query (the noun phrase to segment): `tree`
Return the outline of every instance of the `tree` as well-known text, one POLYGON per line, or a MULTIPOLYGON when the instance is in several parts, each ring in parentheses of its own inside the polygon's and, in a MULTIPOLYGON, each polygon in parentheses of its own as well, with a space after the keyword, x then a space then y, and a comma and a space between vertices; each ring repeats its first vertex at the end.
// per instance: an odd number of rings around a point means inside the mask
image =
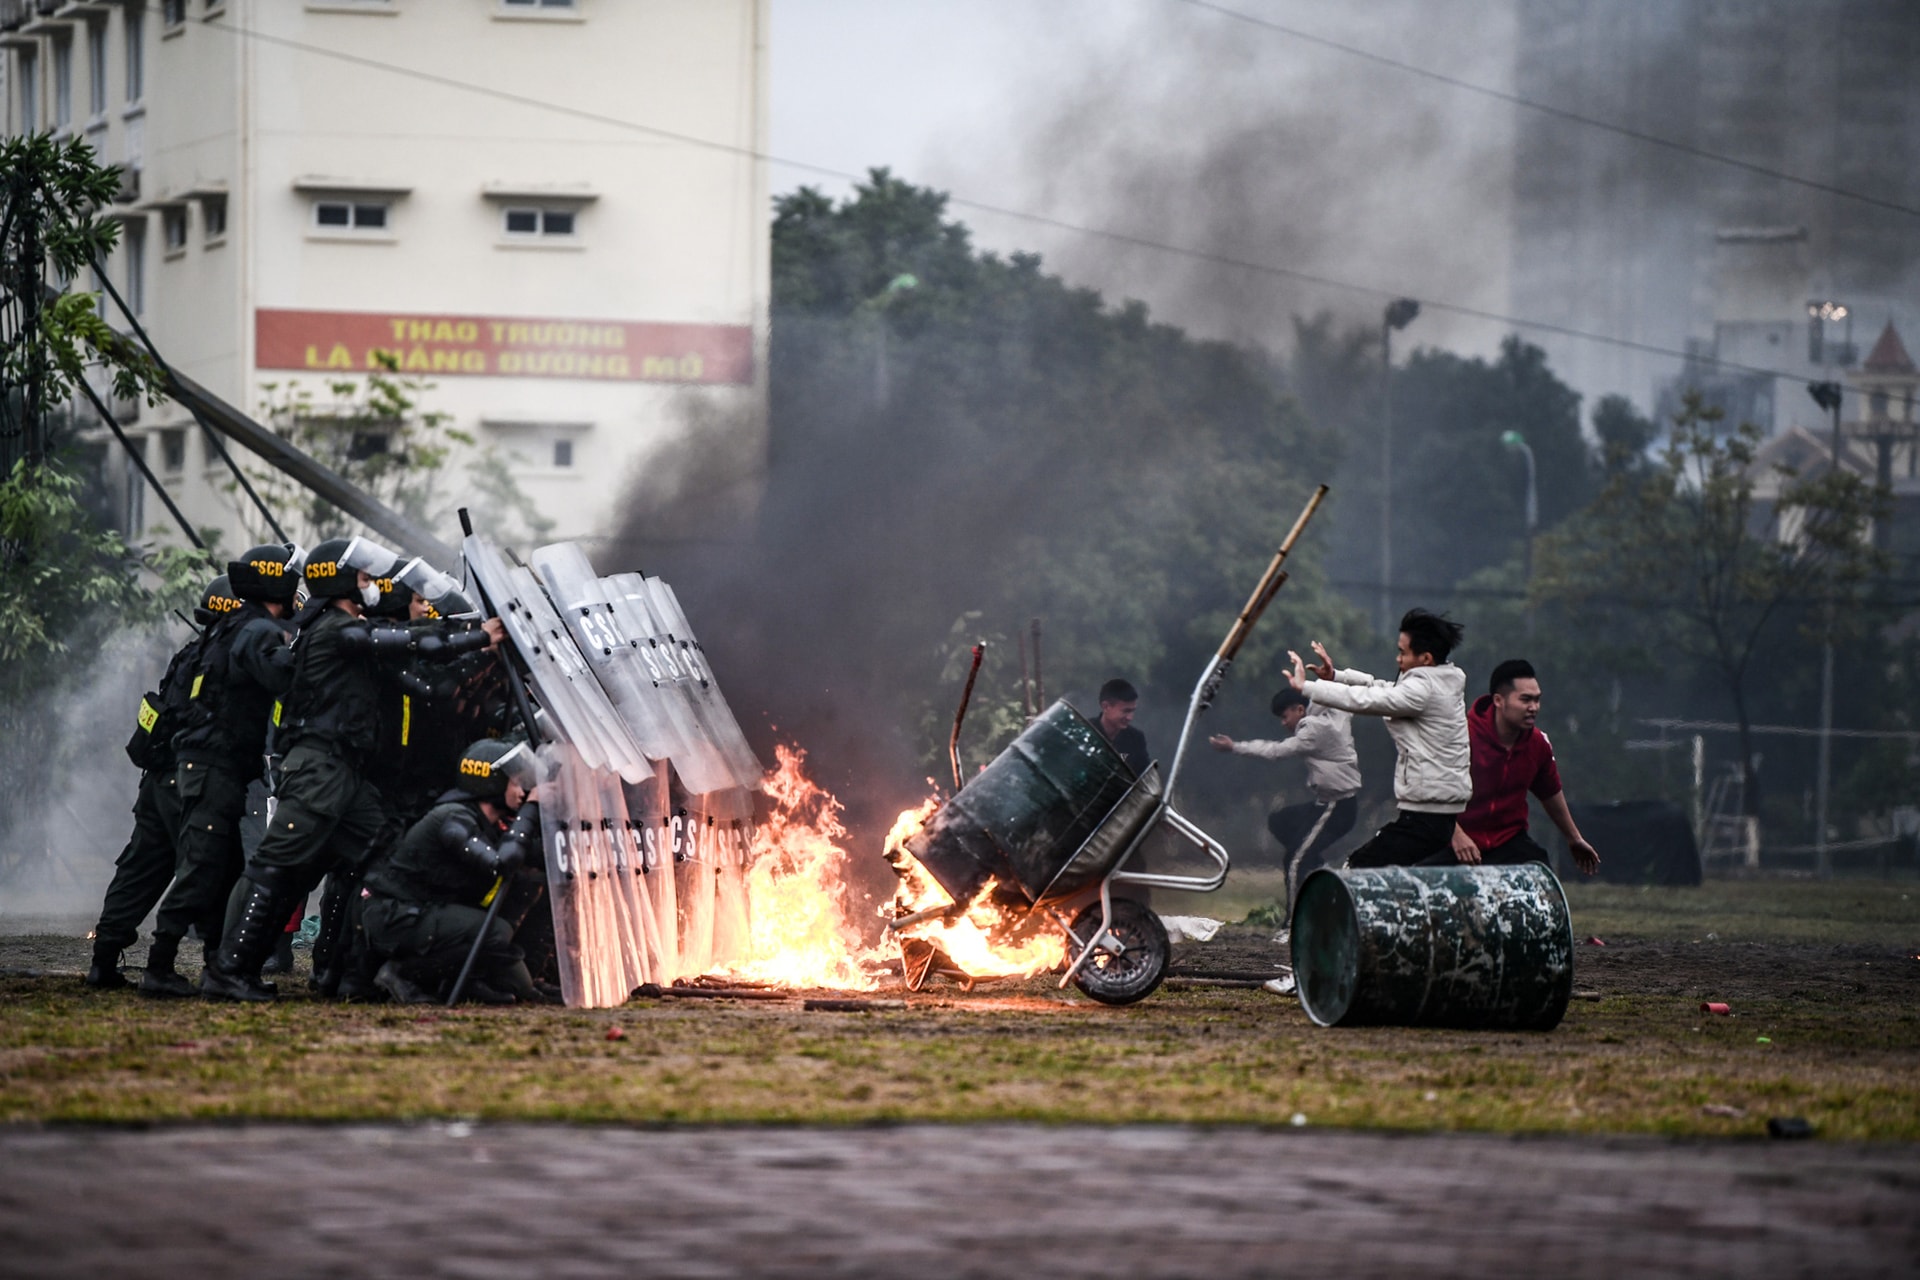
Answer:
MULTIPOLYGON (((0 238, 5 248, 0 404, 4 406, 6 472, 0 480, 0 769, 14 794, 42 801, 53 777, 79 753, 98 757, 102 744, 67 742, 49 732, 55 707, 83 683, 115 636, 150 630, 207 578, 207 563, 196 554, 169 548, 140 549, 99 521, 87 508, 70 403, 82 378, 97 377, 122 399, 158 397, 157 369, 114 337, 100 316, 96 294, 69 292, 50 297, 50 285, 64 284, 114 245, 118 225, 97 216, 118 189, 117 171, 99 167, 86 144, 41 135, 0 141, 0 238)), ((34 857, 11 838, 24 806, 0 809, 0 833, 9 837, 0 853, 0 880, 9 879, 34 857)))
POLYGON ((1752 744, 1749 680, 1757 648, 1770 627, 1799 605, 1816 627, 1837 635, 1861 615, 1855 607, 1879 563, 1865 537, 1885 498, 1851 472, 1832 472, 1806 479, 1784 473, 1778 499, 1770 504, 1755 500, 1755 452, 1763 433, 1750 423, 1724 435, 1717 429, 1721 414, 1690 393, 1658 458, 1644 470, 1618 469, 1589 510, 1541 543, 1533 591, 1536 602, 1562 605, 1583 619, 1588 642, 1623 643, 1637 630, 1646 648, 1669 659, 1668 649, 1701 659, 1720 681, 1738 724, 1747 813, 1757 813, 1759 792, 1752 744))
MULTIPOLYGON (((492 537, 507 543, 538 541, 553 528, 516 484, 510 463, 491 448, 481 449, 471 433, 451 426, 449 414, 421 407, 431 383, 398 374, 393 357, 382 355, 383 368, 360 378, 326 382, 323 396, 302 382, 264 384, 262 416, 275 433, 384 504, 424 526, 449 529, 453 513, 446 491, 454 463, 462 459, 468 483, 462 498, 492 537)), ((325 538, 350 536, 362 530, 324 498, 279 471, 249 468, 249 476, 271 510, 278 511, 290 534, 309 546, 325 538)), ((250 524, 257 514, 249 504, 235 507, 250 524)), ((253 528, 254 537, 268 538, 265 528, 253 528)))
MULTIPOLYGON (((1265 355, 1157 324, 1142 303, 1110 301, 1044 272, 1038 256, 980 253, 939 194, 877 170, 843 202, 805 188, 778 199, 774 224, 770 476, 746 545, 703 546, 631 537, 628 557, 676 577, 736 706, 778 709, 781 730, 797 733, 855 813, 871 798, 882 828, 927 773, 944 775, 947 732, 965 668, 954 658, 978 638, 992 640, 963 745, 969 761, 981 762, 1020 726, 1016 631, 1043 617, 1047 695, 1073 695, 1085 711, 1105 678, 1125 674, 1146 692, 1143 721, 1164 760, 1189 689, 1312 488, 1333 469, 1337 442, 1306 424, 1265 355)), ((1314 634, 1355 651, 1366 631, 1358 613, 1324 591, 1318 525, 1294 559, 1295 580, 1242 654, 1227 696, 1261 727, 1281 651, 1314 634)))

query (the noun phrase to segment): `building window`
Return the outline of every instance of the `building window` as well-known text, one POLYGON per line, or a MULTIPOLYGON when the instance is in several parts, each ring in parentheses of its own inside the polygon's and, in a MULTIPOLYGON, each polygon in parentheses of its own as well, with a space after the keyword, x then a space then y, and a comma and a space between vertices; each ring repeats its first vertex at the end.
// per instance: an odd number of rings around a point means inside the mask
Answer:
POLYGON ((162 0, 161 11, 163 28, 170 30, 182 27, 186 21, 186 0, 162 0))
POLYGON ((388 454, 390 450, 390 435, 385 432, 354 432, 350 440, 348 450, 349 459, 355 461, 364 461, 388 454))
POLYGON ((1888 392, 1883 389, 1876 389, 1869 394, 1869 415, 1871 419, 1878 420, 1888 417, 1889 399, 1888 392))
POLYGON ((144 15, 139 9, 129 8, 125 11, 124 32, 126 44, 126 102, 129 107, 139 103, 144 96, 144 15))
POLYGON ((208 196, 203 202, 202 207, 204 238, 209 244, 225 238, 227 227, 227 199, 225 195, 208 196))
POLYGON ((126 251, 127 274, 126 300, 131 311, 137 315, 144 314, 145 292, 145 229, 143 221, 129 221, 123 225, 123 235, 126 251))
POLYGON ((55 40, 52 45, 53 111, 53 123, 56 129, 64 129, 72 124, 72 43, 67 40, 55 40))
POLYGON ((571 468, 574 464, 573 439, 562 437, 553 441, 553 466, 557 468, 571 468))
POLYGON ((165 250, 169 255, 184 251, 187 243, 187 209, 183 206, 173 206, 165 209, 162 214, 162 221, 165 250))
POLYGON ((576 7, 575 0, 501 0, 502 9, 511 12, 527 12, 543 10, 571 11, 576 7))
POLYGON ((383 202, 361 202, 334 200, 315 200, 314 205, 314 225, 324 230, 335 231, 385 231, 388 225, 388 205, 383 202))
POLYGON ((31 134, 38 131, 39 124, 38 103, 37 59, 33 53, 22 50, 17 59, 21 126, 23 134, 31 134))
POLYGON ((107 105, 107 66, 106 31, 103 23, 89 23, 87 29, 89 96, 89 109, 92 117, 98 118, 104 115, 107 105))
POLYGON ((576 214, 570 210, 524 208, 506 208, 503 214, 503 226, 506 235, 513 237, 570 237, 574 235, 576 214))
POLYGON ((186 433, 184 429, 165 429, 160 432, 161 452, 163 468, 167 473, 176 473, 184 470, 186 463, 186 433))

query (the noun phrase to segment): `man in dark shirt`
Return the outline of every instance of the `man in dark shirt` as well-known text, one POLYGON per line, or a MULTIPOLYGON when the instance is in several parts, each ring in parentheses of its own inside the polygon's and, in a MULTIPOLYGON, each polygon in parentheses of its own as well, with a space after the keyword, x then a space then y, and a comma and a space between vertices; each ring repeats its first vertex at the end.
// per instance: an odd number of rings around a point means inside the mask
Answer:
POLYGON ((1137 776, 1143 773, 1152 762, 1143 733, 1131 725, 1140 695, 1131 683, 1121 678, 1114 678, 1104 683, 1098 695, 1100 714, 1094 723, 1101 733, 1113 746, 1137 776))
POLYGON ((1584 874, 1594 874, 1600 862, 1596 850, 1581 835, 1568 808, 1550 741, 1535 723, 1543 695, 1535 672, 1527 660, 1513 659, 1498 664, 1490 679, 1490 692, 1473 703, 1467 718, 1471 751, 1472 799, 1458 818, 1453 843, 1454 856, 1459 863, 1503 865, 1550 861, 1547 852, 1528 835, 1527 793, 1531 791, 1566 838, 1574 862, 1584 874))

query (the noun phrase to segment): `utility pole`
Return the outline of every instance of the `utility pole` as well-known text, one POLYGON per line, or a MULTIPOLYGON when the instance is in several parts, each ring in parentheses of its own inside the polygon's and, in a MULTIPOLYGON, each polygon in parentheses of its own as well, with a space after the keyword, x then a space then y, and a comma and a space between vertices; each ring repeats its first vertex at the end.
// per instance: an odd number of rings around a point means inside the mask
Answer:
MULTIPOLYGON (((1816 783, 1815 844, 1816 875, 1823 880, 1832 876, 1831 856, 1828 846, 1828 809, 1829 805, 1834 653, 1833 644, 1834 606, 1830 594, 1825 604, 1825 621, 1822 650, 1821 695, 1816 783)), ((1809 394, 1821 408, 1829 410, 1832 418, 1831 467, 1836 475, 1841 465, 1843 447, 1841 425, 1842 387, 1836 382, 1827 381, 1809 385, 1809 394)))
POLYGON ((1526 463, 1524 568, 1523 585, 1527 598, 1524 604, 1524 628, 1527 639, 1531 640, 1534 633, 1534 615, 1530 599, 1530 591, 1534 546, 1538 522, 1536 461, 1533 451, 1519 431, 1508 430, 1500 438, 1504 446, 1517 449, 1523 454, 1526 463))
POLYGON ((1383 634, 1390 636, 1395 632, 1395 620, 1392 613, 1392 487, 1393 461, 1391 333, 1406 327, 1419 315, 1420 304, 1411 298, 1399 298, 1388 304, 1384 311, 1382 333, 1382 435, 1380 617, 1380 626, 1383 634))

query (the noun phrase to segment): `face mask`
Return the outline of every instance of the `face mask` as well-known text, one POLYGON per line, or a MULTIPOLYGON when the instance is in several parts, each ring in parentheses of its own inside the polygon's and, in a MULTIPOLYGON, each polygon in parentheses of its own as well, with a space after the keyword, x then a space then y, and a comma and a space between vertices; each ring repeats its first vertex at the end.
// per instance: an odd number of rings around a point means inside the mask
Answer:
POLYGON ((378 585, 374 583, 370 583, 359 588, 360 597, 364 606, 368 608, 376 607, 380 602, 382 593, 378 585))

